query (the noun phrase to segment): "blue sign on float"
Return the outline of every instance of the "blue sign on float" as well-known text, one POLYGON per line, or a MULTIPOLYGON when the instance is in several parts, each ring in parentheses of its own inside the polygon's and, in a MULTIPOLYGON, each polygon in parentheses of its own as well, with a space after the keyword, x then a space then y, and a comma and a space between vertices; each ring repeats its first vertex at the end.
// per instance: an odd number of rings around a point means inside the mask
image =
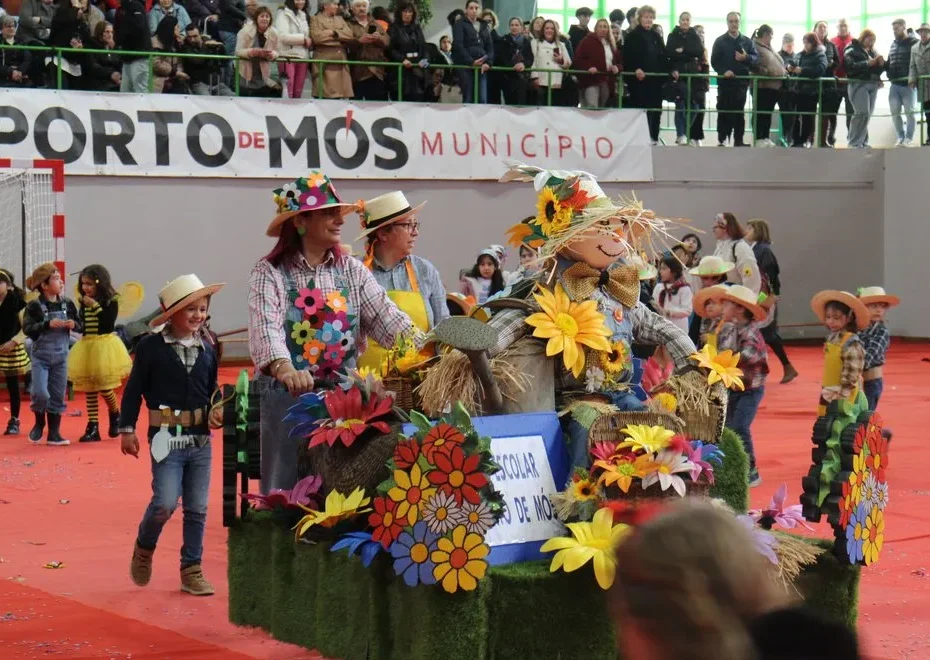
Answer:
MULTIPOLYGON (((550 538, 564 535, 565 530, 555 513, 549 497, 563 489, 569 478, 570 462, 558 417, 554 411, 472 418, 472 422, 478 434, 491 438, 491 452, 502 469, 490 479, 505 498, 506 508, 504 516, 486 535, 486 541, 491 548, 487 561, 492 565, 501 565, 546 558, 539 550, 542 544, 550 538)), ((405 425, 404 432, 410 434, 415 432, 413 425, 405 425)))

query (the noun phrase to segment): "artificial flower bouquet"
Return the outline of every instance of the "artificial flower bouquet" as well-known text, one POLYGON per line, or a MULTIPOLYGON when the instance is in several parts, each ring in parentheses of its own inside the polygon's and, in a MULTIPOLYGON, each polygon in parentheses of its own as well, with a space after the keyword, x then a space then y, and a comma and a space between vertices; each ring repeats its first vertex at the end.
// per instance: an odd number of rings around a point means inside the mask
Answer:
POLYGON ((394 391, 396 405, 403 410, 408 412, 418 406, 414 393, 415 384, 422 379, 423 371, 431 359, 430 355, 421 352, 417 347, 414 333, 402 333, 395 338, 395 343, 386 353, 380 365, 380 376, 390 389, 394 391))

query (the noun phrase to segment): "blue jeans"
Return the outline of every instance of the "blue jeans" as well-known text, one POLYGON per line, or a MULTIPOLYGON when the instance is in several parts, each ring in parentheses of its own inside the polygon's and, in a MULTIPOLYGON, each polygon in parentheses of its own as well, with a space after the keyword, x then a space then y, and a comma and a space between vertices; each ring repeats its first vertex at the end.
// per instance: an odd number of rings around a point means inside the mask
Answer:
POLYGON ((849 97, 854 113, 850 123, 848 134, 848 147, 853 148, 865 148, 868 144, 868 125, 875 106, 878 87, 877 83, 869 82, 854 82, 849 82, 849 97))
POLYGON ((915 91, 907 85, 891 84, 889 94, 889 104, 897 140, 913 140, 916 124, 916 117, 913 111, 915 104, 915 91), (906 115, 906 133, 901 114, 902 109, 906 115))
MULTIPOLYGON (((474 80, 475 70, 469 69, 461 69, 457 71, 463 98, 463 103, 474 103, 475 82, 474 80)), ((479 73, 480 78, 478 83, 479 87, 478 92, 480 96, 476 103, 487 104, 488 100, 487 85, 487 74, 479 73)))
POLYGON ((183 544, 181 548, 181 569, 201 563, 210 478, 212 450, 209 442, 202 447, 192 447, 171 450, 167 457, 159 463, 152 460, 152 487, 153 495, 139 527, 137 542, 142 549, 154 550, 165 523, 169 520, 181 498, 183 510, 183 544))
MULTIPOLYGON (((219 31, 220 41, 223 43, 226 54, 232 56, 236 54, 237 32, 231 32, 219 31)), ((236 89, 233 86, 234 60, 229 60, 224 67, 224 78, 223 82, 232 89, 236 89)))
POLYGON ((268 376, 261 374, 250 385, 260 395, 261 478, 260 487, 261 493, 267 493, 272 489, 291 489, 298 481, 297 468, 298 447, 302 442, 306 443, 306 438, 290 437, 290 431, 294 425, 283 421, 289 408, 297 403, 296 398, 289 394, 281 384, 268 376))
POLYGON ((48 335, 43 335, 33 346, 31 351, 32 369, 31 392, 31 408, 34 412, 61 415, 66 409, 65 399, 67 383, 67 364, 69 337, 61 331, 49 331, 48 335))
POLYGON ((697 101, 693 100, 691 102, 690 123, 688 114, 686 111, 686 100, 678 100, 676 103, 676 109, 674 117, 677 137, 687 137, 692 140, 688 126, 689 122, 692 126, 696 118, 698 117, 701 107, 697 101))
POLYGON ((863 382, 863 392, 867 400, 869 410, 874 411, 876 410, 881 396, 883 392, 883 378, 875 378, 877 379, 868 380, 863 382))
POLYGON ((726 426, 740 436, 745 450, 749 458, 749 470, 751 479, 758 474, 751 433, 751 427, 764 394, 764 386, 739 392, 730 391, 726 419, 726 426))

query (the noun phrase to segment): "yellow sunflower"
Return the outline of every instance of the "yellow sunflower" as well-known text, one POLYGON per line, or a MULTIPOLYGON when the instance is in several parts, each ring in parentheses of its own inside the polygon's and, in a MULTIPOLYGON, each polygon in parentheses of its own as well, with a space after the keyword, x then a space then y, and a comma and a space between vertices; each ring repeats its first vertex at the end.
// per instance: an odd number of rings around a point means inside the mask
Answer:
POLYGON ((573 213, 572 208, 561 203, 551 187, 545 187, 539 194, 537 202, 537 214, 533 222, 540 227, 542 234, 547 237, 551 235, 565 230, 570 225, 573 213))
POLYGON ((610 375, 616 375, 621 373, 627 368, 629 360, 629 349, 625 341, 620 340, 610 344, 610 350, 599 354, 599 363, 604 372, 610 375))
POLYGON ((577 481, 573 481, 571 485, 572 495, 575 501, 582 502, 596 500, 599 496, 597 484, 588 479, 581 479, 577 481))
POLYGON ((548 339, 546 352, 549 357, 562 353, 564 366, 571 371, 576 378, 582 373, 585 365, 585 354, 583 346, 599 351, 610 351, 610 345, 607 339, 611 334, 610 330, 606 327, 604 315, 597 311, 597 303, 592 300, 579 303, 571 301, 561 284, 557 284, 554 294, 546 289, 533 296, 544 311, 533 314, 526 319, 526 323, 535 328, 532 336, 548 339))
POLYGON ((677 399, 675 395, 667 392, 662 392, 655 395, 653 398, 657 407, 671 414, 675 414, 677 410, 677 399))
POLYGON ((744 386, 742 379, 743 371, 737 367, 740 355, 730 350, 726 350, 718 353, 715 347, 708 345, 703 346, 700 352, 692 354, 689 358, 698 362, 698 366, 709 370, 707 381, 710 386, 721 380, 728 389, 743 390, 744 386))

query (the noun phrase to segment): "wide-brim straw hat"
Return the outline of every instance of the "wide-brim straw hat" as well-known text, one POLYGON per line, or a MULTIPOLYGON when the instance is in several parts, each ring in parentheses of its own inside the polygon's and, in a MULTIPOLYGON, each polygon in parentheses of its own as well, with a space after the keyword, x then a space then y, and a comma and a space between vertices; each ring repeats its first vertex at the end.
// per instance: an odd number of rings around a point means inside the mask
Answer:
POLYGON ((723 296, 730 287, 723 284, 719 284, 703 288, 694 295, 693 300, 693 308, 695 313, 702 318, 706 318, 705 311, 706 303, 711 300, 715 300, 719 301, 723 299, 723 296))
POLYGON ((735 268, 736 264, 725 260, 720 257, 713 255, 709 255, 701 258, 698 266, 689 270, 689 273, 696 276, 714 276, 725 275, 735 268))
POLYGON ((865 329, 870 324, 870 315, 865 305, 861 300, 851 293, 845 291, 833 290, 826 290, 818 293, 812 298, 811 305, 812 310, 817 316, 821 322, 825 322, 825 308, 828 302, 839 302, 849 307, 855 315, 856 325, 859 330, 865 329))
POLYGON ((280 236, 282 227, 286 221, 297 215, 311 211, 317 211, 336 207, 340 208, 343 216, 357 208, 357 204, 344 203, 339 196, 331 180, 324 173, 317 171, 312 171, 308 176, 299 178, 273 191, 273 198, 279 212, 271 221, 266 231, 266 235, 273 237, 280 236))
POLYGON ((730 301, 743 307, 751 312, 755 321, 763 321, 767 316, 767 311, 758 303, 759 295, 752 290, 742 285, 735 285, 724 288, 727 290, 723 292, 721 299, 725 301, 730 301))
POLYGON ((858 297, 864 305, 873 304, 885 304, 890 307, 894 307, 900 304, 900 299, 898 296, 887 294, 883 287, 875 286, 871 287, 863 287, 858 290, 858 297))
POLYGON ((187 274, 174 279, 158 292, 159 300, 163 312, 151 320, 149 324, 152 328, 163 325, 170 317, 190 304, 202 298, 212 295, 224 287, 226 283, 218 283, 205 286, 196 274, 187 274))
POLYGON ((355 240, 361 240, 380 228, 385 227, 403 220, 415 214, 427 204, 426 200, 413 208, 410 204, 402 191, 393 191, 363 202, 358 210, 362 220, 362 232, 355 240))

